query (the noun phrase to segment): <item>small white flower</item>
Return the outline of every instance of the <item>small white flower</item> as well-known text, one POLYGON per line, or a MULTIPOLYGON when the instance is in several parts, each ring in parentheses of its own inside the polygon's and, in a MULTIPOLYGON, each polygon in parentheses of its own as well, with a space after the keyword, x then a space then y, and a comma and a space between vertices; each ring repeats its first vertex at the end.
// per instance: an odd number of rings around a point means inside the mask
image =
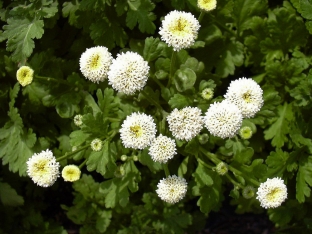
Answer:
POLYGON ((92 150, 95 151, 100 151, 102 148, 103 144, 101 140, 97 138, 93 140, 92 141, 90 145, 92 150))
POLYGON ((80 179, 81 171, 78 166, 74 165, 68 165, 64 167, 62 171, 62 176, 64 180, 65 181, 69 182, 73 182, 78 180, 80 179))
POLYGON ((202 130, 203 126, 203 118, 201 115, 202 113, 200 109, 196 107, 186 107, 180 110, 179 110, 175 108, 167 117, 167 120, 169 125, 169 129, 172 133, 174 137, 180 140, 184 140, 188 141, 195 137, 202 130))
POLYGON ((78 114, 79 115, 75 115, 74 120, 74 124, 78 127, 80 127, 81 126, 83 122, 82 121, 82 115, 78 114))
POLYGON ((86 78, 95 83, 98 83, 103 81, 107 78, 107 74, 113 58, 112 58, 111 54, 106 47, 101 46, 98 46, 87 49, 81 56, 80 59, 80 69, 82 73, 86 78))
POLYGON ((109 84, 112 85, 113 89, 128 95, 134 94, 137 90, 142 90, 146 84, 148 77, 149 73, 149 69, 148 62, 144 61, 143 57, 136 53, 128 51, 127 53, 118 54, 116 59, 114 59, 109 71, 108 76, 109 84))
POLYGON ((158 183, 156 192, 161 199, 166 202, 173 204, 178 202, 182 199, 183 199, 187 191, 187 183, 185 179, 180 177, 178 177, 175 175, 163 179, 158 183))
POLYGON ((39 154, 35 153, 32 157, 28 159, 27 164, 27 172, 30 178, 39 186, 44 187, 48 187, 53 185, 59 176, 59 163, 58 163, 50 150, 46 150, 39 153, 39 154))
POLYGON ((202 90, 201 95, 203 99, 208 100, 212 99, 214 94, 214 93, 213 89, 209 88, 204 88, 206 89, 202 90))
POLYGON ((280 207, 281 203, 285 201, 287 197, 287 188, 284 182, 281 178, 276 177, 272 179, 268 178, 266 182, 260 184, 260 185, 257 192, 257 197, 256 197, 260 202, 260 204, 264 209, 280 207))
POLYGON ((233 137, 237 133, 240 128, 242 124, 242 116, 241 112, 235 104, 231 103, 226 100, 218 103, 214 102, 207 111, 205 117, 204 116, 205 125, 208 130, 212 135, 220 137, 224 139, 233 137))
POLYGON ((19 83, 23 86, 25 86, 31 84, 33 79, 34 72, 33 68, 32 70, 29 66, 21 66, 17 71, 16 76, 19 83))
POLYGON ((240 110, 241 110, 243 117, 243 118, 247 118, 254 117, 255 114, 260 110, 263 105, 263 91, 261 88, 254 80, 243 77, 238 79, 231 82, 226 94, 224 96, 227 100, 237 105, 240 110))
POLYGON ((196 37, 197 39, 198 32, 200 25, 197 19, 190 13, 179 11, 174 10, 167 14, 162 22, 162 27, 160 27, 159 33, 161 36, 161 40, 165 41, 169 46, 172 46, 174 51, 178 51, 182 49, 191 47, 195 42, 196 37))
POLYGON ((176 145, 174 140, 161 134, 156 138, 155 138, 151 145, 149 149, 149 153, 154 161, 156 162, 165 163, 170 159, 172 159, 177 152, 176 151, 176 145))
POLYGON ((198 0, 198 4, 197 4, 199 8, 200 9, 204 11, 210 11, 216 8, 217 2, 216 0, 198 0))
POLYGON ((124 121, 120 130, 121 139, 123 144, 126 148, 141 149, 143 149, 150 145, 153 140, 154 140, 156 133, 156 126, 152 117, 143 113, 132 113, 131 115, 127 117, 124 121))

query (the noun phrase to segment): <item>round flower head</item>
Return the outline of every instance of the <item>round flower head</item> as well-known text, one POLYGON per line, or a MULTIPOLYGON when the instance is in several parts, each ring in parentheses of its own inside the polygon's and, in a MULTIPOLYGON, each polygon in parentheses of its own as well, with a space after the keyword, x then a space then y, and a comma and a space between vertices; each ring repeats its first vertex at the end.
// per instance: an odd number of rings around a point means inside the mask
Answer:
POLYGON ((250 198, 254 197, 255 193, 255 188, 251 186, 248 186, 244 187, 244 188, 242 192, 243 197, 246 199, 252 199, 250 198))
POLYGON ((48 187, 53 185, 59 176, 59 163, 58 163, 50 150, 46 150, 38 154, 36 153, 30 158, 28 159, 27 164, 27 172, 28 174, 34 182, 35 183, 39 186, 44 187, 48 187))
POLYGON ((93 140, 92 140, 91 144, 89 145, 91 145, 91 149, 94 151, 99 151, 101 150, 103 145, 101 140, 97 138, 93 140))
POLYGON ((208 100, 212 99, 214 94, 213 89, 209 88, 205 88, 201 93, 202 98, 206 100, 208 100))
POLYGON ((172 46, 174 51, 178 51, 182 49, 191 47, 195 42, 196 37, 197 39, 198 32, 200 25, 197 19, 190 13, 179 11, 174 10, 167 14, 162 22, 162 27, 160 27, 159 33, 161 36, 161 40, 165 41, 169 46, 172 46))
POLYGON ((21 66, 17 71, 16 76, 19 83, 23 86, 25 86, 31 83, 33 79, 34 70, 27 66, 21 66))
POLYGON ((207 111, 204 118, 205 125, 208 130, 212 135, 220 137, 224 139, 234 137, 237 132, 240 128, 242 123, 242 115, 240 111, 236 105, 225 100, 224 101, 217 103, 216 102, 211 105, 207 111))
POLYGON ((200 109, 196 107, 186 107, 180 110, 176 109, 175 109, 167 116, 167 120, 169 125, 169 129, 172 133, 174 137, 180 140, 184 140, 188 141, 195 137, 202 130, 203 126, 203 118, 201 115, 202 113, 200 109))
POLYGON ((210 11, 215 9, 217 4, 217 1, 215 0, 198 0, 198 4, 197 4, 200 10, 206 11, 210 11))
POLYGON ((114 89, 125 94, 129 95, 134 94, 136 91, 144 89, 143 88, 146 84, 148 77, 149 72, 149 68, 148 63, 144 61, 143 57, 136 53, 128 51, 127 53, 118 54, 116 59, 114 59, 112 64, 108 73, 108 77, 109 83, 114 89))
POLYGON ((176 145, 174 140, 161 134, 156 138, 155 138, 151 145, 149 149, 149 153, 154 161, 156 162, 165 163, 170 159, 172 159, 176 153, 176 145))
POLYGON ((120 130, 121 138, 123 145, 127 148, 139 149, 143 149, 150 145, 153 140, 154 140, 156 133, 156 126, 152 117, 143 113, 133 113, 125 119, 123 123, 120 130))
POLYGON ((166 202, 173 204, 178 202, 182 199, 183 199, 187 191, 187 183, 185 179, 180 177, 178 177, 175 175, 163 179, 158 183, 156 192, 161 199, 166 202))
POLYGON ((241 138, 246 140, 251 138, 253 133, 250 127, 246 126, 242 127, 239 131, 239 135, 241 136, 241 138))
POLYGON ((79 180, 80 178, 81 172, 78 166, 74 165, 68 165, 64 167, 62 171, 62 176, 64 180, 65 181, 69 182, 73 182, 79 180))
POLYGON ((220 162, 216 167, 216 172, 220 175, 225 175, 228 171, 228 165, 226 163, 222 162, 220 162))
POLYGON ((237 105, 240 110, 241 110, 243 117, 243 118, 247 118, 254 117, 255 114, 260 110, 263 105, 263 91, 261 88, 254 80, 245 78, 239 78, 239 79, 231 82, 226 94, 224 96, 227 100, 237 105))
POLYGON ((75 116, 74 119, 74 124, 78 127, 80 127, 81 126, 83 122, 82 121, 82 115, 79 114, 75 116))
POLYGON ((86 78, 95 83, 100 83, 98 82, 103 81, 107 78, 107 74, 113 58, 112 58, 111 54, 106 47, 101 46, 97 46, 88 49, 81 55, 80 60, 80 69, 82 73, 86 78))
POLYGON ((287 197, 287 188, 284 182, 281 178, 276 177, 272 179, 267 179, 267 181, 263 183, 261 183, 258 189, 256 198, 260 201, 260 205, 266 209, 271 208, 275 208, 281 205, 281 203, 285 201, 287 197))

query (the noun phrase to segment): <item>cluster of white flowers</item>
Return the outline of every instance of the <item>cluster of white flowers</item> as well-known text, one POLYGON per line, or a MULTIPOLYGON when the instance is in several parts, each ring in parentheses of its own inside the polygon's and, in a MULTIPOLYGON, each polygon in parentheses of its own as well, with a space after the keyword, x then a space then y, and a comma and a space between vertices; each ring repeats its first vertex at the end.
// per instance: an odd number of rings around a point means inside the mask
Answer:
POLYGON ((120 134, 123 145, 127 148, 139 149, 143 149, 150 145, 153 140, 154 140, 156 133, 156 126, 152 117, 143 113, 132 113, 129 117, 128 115, 125 121, 123 122, 120 130, 120 134))
POLYGON ((195 43, 195 39, 197 38, 198 32, 200 25, 198 21, 192 14, 187 12, 179 11, 174 10, 167 14, 162 22, 162 26, 160 28, 159 34, 161 35, 161 39, 167 43, 168 45, 173 47, 173 50, 178 51, 182 49, 189 48, 195 43))
POLYGON ((230 138, 234 136, 240 128, 242 123, 242 115, 240 111, 236 105, 227 101, 226 99, 221 102, 217 103, 216 102, 211 105, 207 111, 205 117, 204 116, 205 125, 208 130, 212 135, 217 136, 223 138, 230 138))
POLYGON ((80 69, 82 73, 86 78, 95 83, 98 83, 105 80, 107 78, 107 74, 113 58, 112 58, 111 54, 106 47, 101 46, 98 46, 87 49, 81 56, 80 59, 80 69))
POLYGON ((44 187, 48 187, 53 185, 59 176, 59 168, 60 166, 53 155, 52 151, 48 150, 44 151, 43 151, 38 154, 36 153, 30 158, 28 159, 27 164, 27 172, 30 178, 39 186, 44 187))
POLYGON ((281 205, 281 203, 285 201, 287 197, 287 188, 284 182, 281 178, 276 177, 272 179, 268 178, 266 182, 260 184, 260 185, 257 192, 257 196, 256 198, 260 201, 260 205, 266 209, 271 208, 275 208, 281 205))
POLYGON ((187 191, 187 183, 185 179, 174 175, 163 179, 158 183, 156 192, 161 199, 166 202, 173 204, 178 202, 182 199, 183 199, 187 191))
POLYGON ((129 52, 118 54, 116 59, 114 59, 112 64, 108 73, 108 79, 113 88, 118 91, 124 93, 128 95, 134 94, 137 90, 142 90, 146 84, 148 77, 149 72, 149 68, 148 63, 144 60, 142 56, 134 52, 127 51, 129 52))
POLYGON ((62 171, 62 176, 64 180, 65 181, 69 182, 73 182, 78 180, 80 179, 81 171, 79 167, 75 165, 68 165, 64 167, 62 171))
POLYGON ((169 130, 172 132, 173 136, 180 140, 184 140, 189 141, 193 138, 202 130, 203 126, 203 118, 201 115, 202 113, 200 109, 196 107, 186 107, 180 110, 179 110, 175 108, 167 117, 167 119, 169 126, 169 130))
POLYGON ((155 138, 151 145, 149 149, 149 153, 152 158, 155 162, 165 163, 170 159, 172 159, 177 152, 176 151, 176 145, 174 140, 161 134, 156 138, 155 138))
POLYGON ((243 118, 247 118, 254 117, 256 113, 260 110, 263 105, 263 91, 261 88, 254 80, 243 77, 238 79, 231 82, 228 88, 227 92, 224 96, 228 101, 234 103, 240 110, 243 116, 243 118))

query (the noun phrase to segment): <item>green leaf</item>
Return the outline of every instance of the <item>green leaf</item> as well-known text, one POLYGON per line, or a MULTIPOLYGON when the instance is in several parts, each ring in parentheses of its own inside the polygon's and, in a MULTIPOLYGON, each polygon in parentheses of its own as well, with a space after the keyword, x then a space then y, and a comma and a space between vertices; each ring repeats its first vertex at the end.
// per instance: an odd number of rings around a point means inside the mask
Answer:
POLYGON ((126 25, 131 29, 133 29, 137 24, 138 22, 139 26, 139 30, 143 33, 154 34, 156 27, 154 23, 153 22, 156 18, 155 14, 151 11, 155 8, 155 6, 151 1, 147 0, 135 0, 133 1, 128 1, 129 7, 129 9, 127 13, 126 21, 126 25))
POLYGON ((178 93, 176 94, 172 97, 170 98, 169 102, 168 102, 171 107, 171 108, 175 108, 182 109, 183 107, 190 106, 193 104, 193 101, 188 97, 178 93))
POLYGON ((68 21, 70 25, 77 25, 77 22, 78 16, 75 14, 76 12, 79 8, 79 6, 76 1, 71 1, 73 2, 64 2, 63 4, 62 13, 63 17, 68 17, 68 21))
POLYGON ((280 148, 279 150, 277 147, 276 152, 272 151, 265 161, 268 166, 269 170, 268 171, 268 177, 275 176, 282 176, 284 171, 286 170, 287 165, 287 161, 289 157, 289 156, 288 152, 283 152, 280 148))
POLYGON ((178 176, 181 177, 187 173, 189 158, 189 156, 188 156, 184 158, 178 169, 178 176))
POLYGON ((155 173, 163 168, 161 164, 158 162, 154 162, 149 154, 147 149, 145 149, 139 152, 139 162, 148 167, 151 172, 155 173))
POLYGON ((106 140, 103 144, 103 148, 99 151, 92 151, 89 156, 86 163, 88 172, 89 171, 93 171, 95 170, 102 175, 106 177, 111 177, 113 174, 117 167, 115 163, 115 159, 111 153, 110 150, 110 142, 106 140))
POLYGON ((312 186, 312 157, 310 156, 306 158, 305 158, 299 162, 299 167, 296 179, 297 183, 296 184, 296 196, 297 200, 301 203, 305 202, 305 197, 310 197, 311 191, 310 187, 312 186))
POLYGON ((214 182, 210 175, 211 170, 209 170, 200 163, 199 163, 196 170, 193 174, 193 178, 194 177, 198 187, 200 188, 206 186, 212 186, 214 182))
POLYGON ((310 0, 301 0, 299 1, 300 5, 300 12, 302 16, 302 17, 307 19, 312 20, 312 1, 310 0))
POLYGON ((164 49, 165 47, 165 43, 161 42, 159 38, 157 38, 149 37, 145 39, 145 43, 143 53, 143 59, 149 62, 156 60, 164 49))
POLYGON ((16 191, 7 183, 4 183, 0 182, 0 199, 3 205, 8 206, 20 206, 24 204, 24 200, 22 196, 18 195, 16 191))
POLYGON ((290 104, 285 103, 284 106, 279 106, 278 109, 278 116, 277 120, 273 123, 271 125, 268 129, 264 131, 264 136, 266 140, 272 139, 271 143, 274 146, 281 148, 288 139, 286 135, 290 132, 289 124, 293 119, 292 105, 290 104))
POLYGON ((188 68, 181 68, 183 69, 179 69, 175 72, 174 79, 175 85, 177 89, 179 92, 183 92, 189 89, 193 88, 194 85, 196 81, 196 74, 192 69, 188 68))
POLYGON ((119 101, 118 97, 116 97, 115 98, 113 89, 107 88, 104 91, 104 95, 100 89, 98 89, 96 94, 98 99, 98 104, 103 114, 104 119, 105 118, 111 117, 115 117, 118 115, 116 114, 119 109, 118 107, 119 101))
POLYGON ((34 41, 35 38, 40 39, 44 32, 44 24, 43 20, 30 20, 26 18, 20 19, 9 18, 7 21, 8 25, 3 26, 4 31, 0 37, 0 41, 7 39, 7 50, 12 52, 13 50, 12 59, 13 61, 20 62, 24 63, 26 60, 32 53, 35 46, 34 41))

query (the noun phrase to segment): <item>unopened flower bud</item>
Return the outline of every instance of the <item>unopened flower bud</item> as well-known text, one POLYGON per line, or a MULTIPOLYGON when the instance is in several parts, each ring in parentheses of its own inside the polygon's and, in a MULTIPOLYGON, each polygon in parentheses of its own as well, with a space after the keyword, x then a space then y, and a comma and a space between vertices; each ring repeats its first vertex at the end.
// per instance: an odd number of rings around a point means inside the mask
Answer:
POLYGON ((120 178, 124 176, 125 174, 125 170, 121 164, 120 166, 118 166, 114 173, 115 177, 120 178))
POLYGON ((216 166, 216 170, 219 175, 225 175, 228 171, 228 165, 226 163, 222 162, 221 162, 216 166))
POLYGON ((243 189, 242 194, 245 199, 249 199, 253 197, 254 197, 255 193, 255 188, 251 186, 247 186, 243 189))
POLYGON ((209 135, 206 133, 199 135, 198 138, 200 144, 206 144, 207 143, 209 139, 209 135))
POLYGON ((122 155, 121 158, 122 161, 126 161, 128 157, 126 155, 122 155))
POLYGON ((246 126, 242 127, 239 131, 239 135, 241 136, 241 138, 246 140, 251 138, 251 137, 253 133, 250 127, 246 126))
POLYGON ((206 100, 210 100, 212 99, 214 94, 213 89, 209 88, 205 88, 201 93, 202 98, 206 100))
POLYGON ((95 139, 91 142, 91 147, 93 151, 99 151, 101 150, 103 145, 101 140, 97 138, 95 139))

